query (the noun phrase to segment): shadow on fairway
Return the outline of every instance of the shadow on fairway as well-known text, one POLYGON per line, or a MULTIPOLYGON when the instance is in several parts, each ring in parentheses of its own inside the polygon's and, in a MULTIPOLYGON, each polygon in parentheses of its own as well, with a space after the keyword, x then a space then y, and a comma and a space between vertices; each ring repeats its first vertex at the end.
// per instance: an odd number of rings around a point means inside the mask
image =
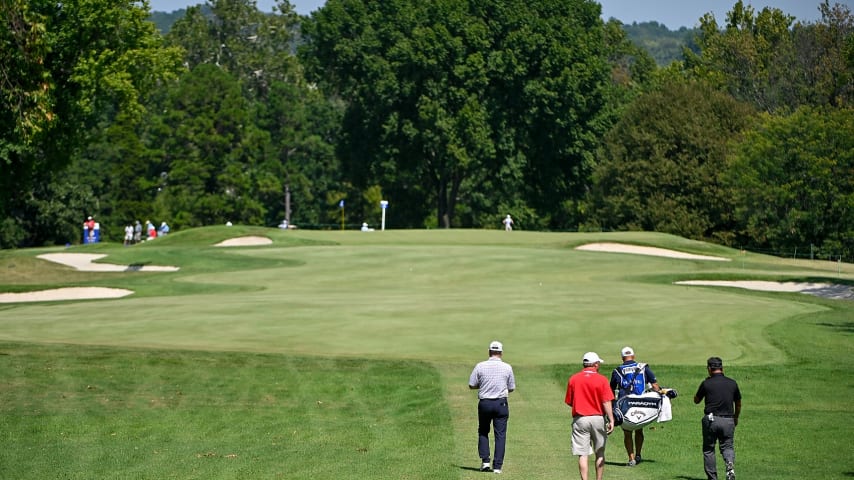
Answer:
MULTIPOLYGON (((627 460, 625 461, 610 461, 606 460, 604 464, 613 466, 622 467, 626 467, 626 464, 627 460)), ((653 464, 657 461, 653 460, 649 460, 645 458, 644 457, 641 463, 642 464, 653 464)))
POLYGON ((462 470, 464 470, 480 472, 480 468, 479 467, 475 467, 459 465, 454 465, 458 468, 462 470))
MULTIPOLYGON (((822 323, 817 323, 817 325, 829 328, 848 333, 854 333, 854 322, 845 322, 840 324, 836 324, 821 322, 822 323)), ((846 474, 851 475, 849 476, 854 476, 854 472, 847 472, 846 474)))
POLYGON ((675 479, 684 480, 705 480, 705 477, 700 477, 690 476, 681 475, 674 477, 675 479))

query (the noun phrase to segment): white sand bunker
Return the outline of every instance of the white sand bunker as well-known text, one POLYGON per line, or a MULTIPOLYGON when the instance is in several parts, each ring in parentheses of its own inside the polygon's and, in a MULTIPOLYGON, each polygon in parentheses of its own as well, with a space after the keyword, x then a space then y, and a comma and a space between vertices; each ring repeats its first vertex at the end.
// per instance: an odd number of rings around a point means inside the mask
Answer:
POLYGON ((124 297, 133 293, 131 290, 101 287, 70 287, 30 292, 14 293, 0 293, 0 303, 38 302, 43 301, 78 300, 83 299, 94 299, 117 298, 124 297))
POLYGON ((731 259, 719 257, 692 254, 671 250, 659 248, 616 243, 593 243, 576 247, 576 250, 592 251, 614 253, 623 253, 663 257, 694 260, 729 261, 731 259))
POLYGON ((820 283, 781 282, 763 281, 698 281, 685 281, 675 282, 675 284, 682 285, 730 287, 761 291, 778 292, 794 292, 808 294, 825 298, 847 300, 854 300, 854 287, 836 284, 820 283))
POLYGON ((266 237, 256 236, 246 236, 242 237, 238 237, 226 240, 214 245, 218 247, 245 246, 251 246, 268 245, 273 243, 272 240, 266 237))
POLYGON ((72 267, 80 271, 97 272, 111 272, 148 271, 169 272, 179 271, 179 267, 169 266, 133 265, 123 265, 100 263, 92 263, 96 260, 108 256, 104 254, 59 253, 58 253, 38 255, 38 258, 72 267))

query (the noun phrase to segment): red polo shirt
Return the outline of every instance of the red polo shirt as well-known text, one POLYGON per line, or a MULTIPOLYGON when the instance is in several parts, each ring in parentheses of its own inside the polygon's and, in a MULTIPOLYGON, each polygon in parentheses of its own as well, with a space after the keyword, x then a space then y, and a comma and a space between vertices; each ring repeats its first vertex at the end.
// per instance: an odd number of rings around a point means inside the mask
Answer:
POLYGON ((603 414, 602 403, 615 399, 607 378, 596 371, 595 367, 587 367, 569 378, 565 400, 565 404, 572 406, 572 416, 591 416, 603 414))

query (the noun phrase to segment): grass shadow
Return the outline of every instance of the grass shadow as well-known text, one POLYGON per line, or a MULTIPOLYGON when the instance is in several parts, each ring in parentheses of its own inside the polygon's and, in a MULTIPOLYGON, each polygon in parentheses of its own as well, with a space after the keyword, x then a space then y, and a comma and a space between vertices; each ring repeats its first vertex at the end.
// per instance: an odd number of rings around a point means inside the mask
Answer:
POLYGON ((831 329, 846 333, 854 333, 854 322, 833 323, 821 322, 816 325, 821 326, 831 329))

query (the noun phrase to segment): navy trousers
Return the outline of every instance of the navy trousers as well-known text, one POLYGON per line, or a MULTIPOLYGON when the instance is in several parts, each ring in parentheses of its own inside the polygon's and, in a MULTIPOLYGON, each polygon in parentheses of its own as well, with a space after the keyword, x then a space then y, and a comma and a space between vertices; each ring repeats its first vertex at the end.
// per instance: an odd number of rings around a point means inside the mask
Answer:
POLYGON ((509 408, 507 398, 502 398, 498 399, 481 399, 478 404, 478 450, 480 458, 483 462, 488 463, 490 459, 490 448, 489 439, 490 427, 493 427, 495 440, 494 453, 492 465, 492 469, 500 469, 503 464, 505 453, 506 436, 507 424, 509 416, 509 408))

